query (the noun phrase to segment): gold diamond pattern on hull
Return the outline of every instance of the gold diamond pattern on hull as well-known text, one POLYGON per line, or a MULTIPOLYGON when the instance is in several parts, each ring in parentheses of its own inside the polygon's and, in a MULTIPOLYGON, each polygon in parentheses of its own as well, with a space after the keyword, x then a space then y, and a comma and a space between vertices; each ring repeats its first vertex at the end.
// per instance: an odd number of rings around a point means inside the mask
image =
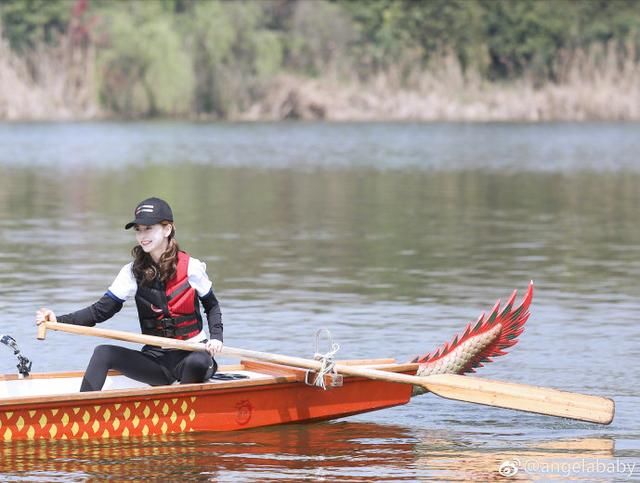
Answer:
POLYGON ((197 415, 194 407, 197 397, 159 399, 80 406, 40 409, 0 411, 0 440, 6 441, 44 439, 87 439, 142 435, 156 435, 191 431, 197 415))

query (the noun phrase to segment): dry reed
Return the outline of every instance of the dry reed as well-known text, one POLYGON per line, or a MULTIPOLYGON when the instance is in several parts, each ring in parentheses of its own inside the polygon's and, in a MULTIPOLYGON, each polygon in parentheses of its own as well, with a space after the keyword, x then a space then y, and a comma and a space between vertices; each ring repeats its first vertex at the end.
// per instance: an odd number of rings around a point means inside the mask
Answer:
POLYGON ((56 45, 38 47, 24 56, 18 56, 10 47, 0 29, 0 119, 13 121, 20 120, 57 120, 90 119, 99 116, 100 112, 94 90, 95 50, 89 45, 74 45, 69 36, 62 37, 56 45))
MULTIPOLYGON (((554 69, 558 74, 556 80, 539 85, 528 77, 508 82, 490 82, 474 71, 464 72, 454 55, 444 55, 426 69, 407 69, 406 65, 397 66, 366 80, 340 80, 333 74, 314 79, 293 75, 279 75, 270 80, 252 104, 245 110, 232 109, 232 120, 323 119, 334 121, 408 120, 417 121, 471 121, 640 120, 640 66, 632 45, 621 48, 611 45, 560 53, 554 69)), ((100 109, 95 84, 96 61, 95 46, 73 43, 70 36, 62 37, 57 45, 38 48, 22 58, 13 53, 0 31, 0 120, 53 120, 94 119, 110 115, 100 109)))
POLYGON ((268 119, 275 120, 285 117, 308 119, 321 118, 338 121, 355 120, 473 121, 533 121, 640 120, 640 66, 631 47, 622 54, 612 44, 605 48, 595 47, 588 51, 578 50, 560 55, 555 69, 560 73, 556 81, 548 81, 542 85, 527 76, 518 80, 507 82, 490 82, 474 71, 464 73, 457 59, 451 55, 447 55, 432 63, 429 69, 412 72, 402 80, 398 69, 392 69, 363 82, 340 83, 334 80, 281 76, 274 79, 266 95, 239 117, 250 120, 268 119))

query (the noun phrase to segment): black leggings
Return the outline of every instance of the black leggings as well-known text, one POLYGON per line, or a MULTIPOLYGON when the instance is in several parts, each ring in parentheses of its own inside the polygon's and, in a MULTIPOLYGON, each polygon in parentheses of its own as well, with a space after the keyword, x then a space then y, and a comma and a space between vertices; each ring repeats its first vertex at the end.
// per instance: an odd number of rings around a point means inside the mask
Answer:
POLYGON ((217 369, 217 364, 207 352, 192 352, 177 350, 154 348, 146 346, 140 351, 113 345, 99 345, 95 349, 85 373, 81 386, 80 392, 102 390, 109 369, 117 370, 129 378, 154 386, 170 384, 177 380, 183 383, 196 383, 203 382, 211 377, 217 369))

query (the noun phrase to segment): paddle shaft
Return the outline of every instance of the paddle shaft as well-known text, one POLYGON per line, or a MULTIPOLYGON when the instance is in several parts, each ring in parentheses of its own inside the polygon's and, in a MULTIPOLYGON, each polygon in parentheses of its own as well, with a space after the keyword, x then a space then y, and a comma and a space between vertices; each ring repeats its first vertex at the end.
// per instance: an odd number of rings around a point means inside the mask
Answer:
MULTIPOLYGON (((334 369, 340 374, 379 380, 420 386, 437 395, 445 398, 503 408, 580 420, 602 424, 610 424, 614 415, 614 402, 607 398, 563 391, 549 388, 491 380, 469 376, 446 374, 427 376, 415 376, 350 365, 336 364, 334 369)), ((200 343, 191 343, 180 340, 113 330, 49 322, 44 322, 38 326, 38 339, 44 339, 48 329, 83 335, 88 335, 130 342, 190 351, 204 351, 204 345, 200 343)), ((321 362, 314 360, 236 348, 225 346, 222 351, 223 355, 232 356, 288 365, 317 371, 321 369, 321 362)))

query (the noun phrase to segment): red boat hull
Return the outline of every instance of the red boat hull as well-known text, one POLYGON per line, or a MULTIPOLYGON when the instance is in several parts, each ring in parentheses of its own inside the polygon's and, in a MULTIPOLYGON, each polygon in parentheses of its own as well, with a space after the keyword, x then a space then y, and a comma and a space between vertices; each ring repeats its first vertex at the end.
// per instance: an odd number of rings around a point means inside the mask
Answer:
POLYGON ((270 374, 267 379, 155 387, 142 390, 131 389, 62 395, 47 397, 27 397, 13 403, 7 398, 0 401, 0 441, 33 440, 88 439, 156 435, 187 432, 210 431, 231 431, 262 426, 332 419, 404 404, 410 400, 412 387, 408 385, 356 378, 345 378, 343 386, 326 390, 306 385, 302 381, 304 372, 296 369, 268 364, 247 363, 254 370, 261 368, 270 374))

